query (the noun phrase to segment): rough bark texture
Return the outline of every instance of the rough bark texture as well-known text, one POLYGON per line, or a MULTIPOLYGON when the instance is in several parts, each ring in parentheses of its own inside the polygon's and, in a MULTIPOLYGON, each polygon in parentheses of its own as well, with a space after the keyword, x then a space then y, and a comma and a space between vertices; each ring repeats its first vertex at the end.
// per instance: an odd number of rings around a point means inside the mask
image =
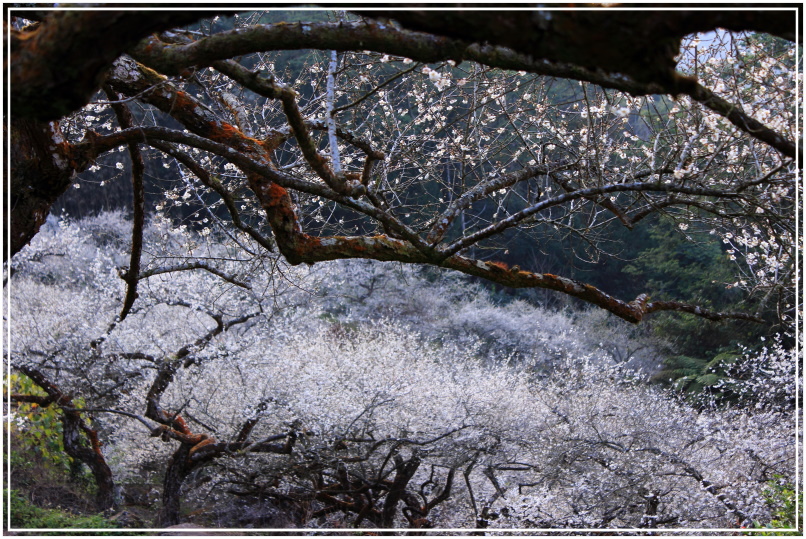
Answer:
POLYGON ((11 123, 10 134, 11 172, 10 176, 4 175, 4 188, 10 195, 10 216, 3 224, 5 237, 10 237, 10 243, 3 252, 4 261, 17 252, 32 239, 46 219, 55 200, 70 186, 77 163, 72 158, 70 147, 63 139, 55 123, 48 124, 24 119, 11 123), (10 235, 7 227, 11 226, 10 235))
POLYGON ((382 512, 380 527, 393 527, 398 504, 403 498, 405 494, 407 485, 414 475, 421 464, 421 460, 415 456, 406 461, 397 454, 394 459, 395 463, 395 477, 386 496, 382 512))
POLYGON ((795 143, 786 139, 703 87, 695 79, 676 73, 674 56, 679 52, 682 37, 694 31, 714 29, 720 25, 737 30, 769 27, 769 32, 783 36, 794 35, 794 13, 790 11, 763 12, 769 21, 755 11, 733 13, 707 12, 700 20, 698 12, 557 12, 532 12, 380 12, 366 11, 361 13, 380 17, 391 16, 422 32, 403 29, 368 19, 360 22, 257 25, 249 28, 224 32, 191 42, 165 43, 155 36, 144 40, 131 53, 138 60, 165 74, 178 74, 190 66, 213 66, 222 59, 257 51, 309 48, 344 50, 370 49, 407 57, 423 62, 472 60, 489 66, 586 81, 635 95, 664 94, 686 94, 728 119, 739 128, 794 159, 795 143))
MULTIPOLYGON (((50 14, 40 23, 25 31, 6 30, 11 52, 6 65, 10 65, 9 80, 11 88, 11 113, 14 118, 32 118, 42 121, 57 120, 71 113, 87 103, 94 92, 98 90, 107 70, 115 59, 145 36, 153 32, 190 23, 206 14, 198 11, 160 12, 126 11, 58 11, 50 14)), ((20 11, 17 15, 24 16, 26 12, 20 11)))
MULTIPOLYGON (((363 48, 374 48, 428 61, 424 55, 433 56, 432 61, 462 55, 456 43, 440 42, 440 35, 463 41, 501 45, 535 57, 628 75, 640 82, 658 82, 666 86, 674 79, 674 58, 682 35, 721 27, 734 30, 756 30, 795 40, 795 15, 788 11, 625 12, 611 11, 604 17, 601 11, 552 11, 536 10, 527 12, 415 11, 360 12, 369 16, 392 17, 408 27, 434 34, 427 40, 403 41, 383 25, 367 26, 363 48)), ((7 30, 11 53, 9 60, 13 114, 46 121, 59 119, 84 105, 99 87, 105 73, 114 59, 151 33, 192 22, 211 13, 202 11, 162 12, 123 11, 61 11, 50 14, 28 31, 7 30)), ((271 46, 278 49, 311 47, 344 50, 341 33, 314 32, 302 25, 287 25, 283 33, 272 41, 271 46)), ((139 50, 170 71, 174 53, 171 47, 153 49, 158 43, 152 42, 139 50)), ((195 46, 190 63, 203 65, 221 57, 214 47, 195 46)), ((248 32, 239 32, 237 43, 248 44, 256 38, 248 32)), ((186 54, 177 51, 184 61, 186 54)))
POLYGON ((531 11, 371 11, 362 13, 372 16, 393 18, 408 28, 472 42, 497 44, 534 57, 627 75, 640 82, 656 82, 666 86, 675 79, 675 56, 679 50, 681 38, 688 34, 706 31, 719 27, 735 30, 752 30, 770 33, 791 40, 795 39, 795 12, 789 11, 643 11, 553 11, 536 9, 531 11))
POLYGON ((181 488, 184 481, 194 467, 190 461, 188 455, 192 446, 183 443, 174 452, 169 461, 163 481, 163 492, 162 496, 163 504, 157 519, 156 525, 159 527, 166 527, 179 524, 181 496, 181 488))
MULTIPOLYGON (((342 50, 371 48, 424 61, 473 59, 490 65, 580 79, 633 93, 686 93, 729 119, 733 124, 793 158, 796 146, 691 80, 675 74, 673 57, 683 34, 721 26, 735 30, 752 29, 794 39, 794 18, 789 11, 657 12, 552 12, 536 10, 532 12, 437 12, 431 11, 361 12, 370 15, 396 18, 409 27, 434 33, 405 32, 382 23, 302 24, 259 26, 246 31, 226 32, 193 43, 167 44, 155 38, 146 39, 132 51, 139 59, 167 73, 177 73, 189 66, 210 64, 221 59, 258 50, 315 47, 342 50), (605 73, 627 74, 633 80, 615 79, 605 73), (505 45, 516 52, 489 46, 482 44, 505 45)), ((12 207, 10 252, 4 252, 4 260, 15 253, 35 235, 56 198, 70 185, 70 176, 80 169, 64 159, 69 145, 56 146, 42 134, 44 128, 29 119, 55 120, 85 105, 115 59, 151 32, 188 23, 209 12, 52 12, 30 30, 5 30, 12 50, 9 60, 12 110, 11 136, 13 160, 10 191, 12 207)), ((175 104, 182 106, 182 94, 175 95, 175 104)))
MULTIPOLYGON (((760 322, 758 318, 742 313, 715 313, 682 303, 648 303, 648 298, 642 295, 631 302, 619 300, 590 285, 552 274, 523 271, 500 263, 474 260, 457 255, 448 256, 405 229, 399 230, 401 238, 387 235, 318 237, 307 234, 302 230, 288 190, 295 180, 273 169, 270 144, 246 136, 235 127, 212 116, 189 95, 172 89, 159 74, 128 59, 117 63, 110 83, 120 94, 140 94, 143 100, 153 105, 180 122, 192 133, 223 146, 217 153, 222 154, 223 148, 237 151, 238 155, 234 160, 247 174, 249 185, 263 208, 281 254, 292 264, 309 263, 347 258, 364 258, 385 261, 432 264, 456 270, 514 288, 547 288, 573 296, 603 308, 630 322, 637 323, 649 312, 663 310, 687 311, 713 320, 736 318, 760 322), (247 164, 246 159, 262 166, 247 164)), ((269 82, 265 95, 282 100, 291 99, 269 82)), ((354 199, 340 196, 332 190, 328 197, 349 204, 359 204, 354 199)), ((144 137, 157 130, 139 130, 144 137)), ((252 87, 260 92, 259 84, 252 87)))
MULTIPOLYGON (((493 60, 502 55, 511 61, 512 53, 500 48, 485 52, 484 47, 463 40, 487 41, 530 52, 530 59, 519 59, 541 72, 533 56, 563 63, 582 78, 602 79, 601 71, 625 73, 634 79, 625 83, 633 90, 687 91, 715 110, 719 108, 735 123, 787 154, 794 153, 794 143, 765 133, 762 125, 749 122, 729 106, 701 92, 697 82, 675 74, 673 60, 681 35, 696 25, 718 24, 669 13, 541 12, 394 12, 404 23, 454 37, 402 31, 384 23, 300 24, 262 26, 215 35, 192 43, 167 44, 154 37, 143 41, 132 54, 167 73, 178 72, 183 67, 209 64, 260 95, 282 101, 289 125, 307 162, 325 184, 301 180, 277 171, 272 163, 273 140, 258 140, 225 122, 188 94, 172 86, 166 77, 124 56, 109 70, 108 87, 122 96, 135 96, 178 120, 190 133, 143 127, 137 135, 175 142, 189 143, 227 158, 247 173, 250 185, 266 213, 280 251, 293 264, 348 258, 364 258, 440 265, 512 287, 541 287, 559 291, 598 305, 631 322, 639 322, 646 313, 661 310, 687 311, 710 319, 735 318, 754 320, 750 315, 708 312, 691 305, 672 302, 651 302, 643 295, 630 302, 620 301, 587 284, 552 274, 527 272, 501 264, 468 259, 458 254, 462 245, 440 249, 435 243, 443 233, 437 229, 430 242, 362 198, 364 185, 349 187, 337 180, 309 137, 307 121, 299 115, 294 91, 224 58, 264 48, 320 47, 336 50, 373 48, 422 60, 476 54, 493 60), (387 234, 368 237, 315 237, 302 232, 288 189, 319 195, 361 212, 379 222, 387 234)), ((33 237, 56 197, 68 187, 72 173, 81 169, 106 144, 132 143, 132 133, 98 137, 90 132, 84 144, 70 145, 60 137, 56 123, 50 124, 50 132, 34 122, 22 121, 11 125, 15 163, 12 168, 12 255, 33 237)), ((12 75, 23 81, 25 66, 33 70, 33 83, 43 76, 37 65, 61 58, 51 48, 55 39, 67 39, 65 50, 86 52, 88 35, 105 36, 82 26, 102 15, 92 13, 75 21, 73 31, 81 36, 60 36, 68 20, 55 15, 44 20, 40 28, 16 38, 12 75)), ((111 29, 125 20, 134 25, 140 19, 118 16, 106 20, 111 29)), ((38 83, 46 92, 61 92, 60 86, 38 83)), ((734 24, 746 28, 754 19, 748 16, 734 24)), ((118 37, 109 43, 120 48, 126 40, 118 37)), ((786 26, 783 14, 775 19, 780 27, 786 26)), ((618 87, 618 80, 604 78, 613 87, 618 87)), ((81 85, 87 88, 97 83, 94 79, 81 85)), ((379 156, 367 155, 368 163, 379 156)), ((278 131, 276 139, 288 137, 278 131)))

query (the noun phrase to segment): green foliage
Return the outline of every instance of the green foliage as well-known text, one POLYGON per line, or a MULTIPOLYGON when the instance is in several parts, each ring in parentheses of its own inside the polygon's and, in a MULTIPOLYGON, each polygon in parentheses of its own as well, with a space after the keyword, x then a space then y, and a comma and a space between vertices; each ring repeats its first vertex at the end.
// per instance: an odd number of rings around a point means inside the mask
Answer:
POLYGON ((625 267, 623 272, 643 279, 657 299, 674 299, 684 298, 688 301, 705 301, 709 303, 726 302, 737 299, 736 295, 723 287, 715 287, 714 284, 730 281, 732 276, 727 258, 721 247, 721 243, 706 232, 690 230, 683 232, 669 217, 658 221, 652 229, 649 239, 652 246, 648 246, 639 253, 638 259, 625 267))
POLYGON ((716 404, 737 403, 741 397, 733 389, 733 380, 731 367, 735 361, 742 356, 737 351, 729 350, 719 353, 709 360, 682 355, 674 356, 666 359, 662 370, 652 377, 653 382, 664 383, 670 383, 693 402, 699 404, 716 404))
MULTIPOLYGON (((624 273, 633 277, 643 291, 648 292, 652 300, 674 300, 698 305, 704 308, 722 311, 743 310, 737 305, 742 296, 738 291, 725 285, 733 280, 732 267, 720 241, 705 230, 696 230, 694 224, 683 230, 670 218, 662 218, 651 227, 648 239, 651 243, 638 252, 636 259, 622 269, 624 273)), ((750 341, 758 329, 749 324, 742 326, 735 323, 704 323, 701 317, 683 313, 660 314, 653 319, 653 327, 659 336, 671 342, 681 354, 699 358, 711 358, 726 347, 740 341, 750 341)))
MULTIPOLYGON (((58 407, 54 405, 44 407, 34 403, 20 403, 16 410, 15 414, 21 421, 23 426, 19 427, 11 426, 14 430, 14 441, 18 443, 15 449, 17 453, 37 452, 44 461, 56 469, 66 471, 71 468, 72 459, 65 453, 62 434, 62 425, 59 415, 58 407)), ((14 373, 8 377, 8 386, 12 394, 17 394, 39 396, 45 396, 44 391, 25 375, 14 373)))
MULTIPOLYGON (((797 521, 798 507, 802 508, 803 502, 802 493, 796 493, 795 487, 790 483, 785 482, 782 476, 776 474, 774 480, 769 481, 767 486, 763 492, 765 499, 771 510, 773 519, 768 524, 762 524, 756 521, 752 524, 755 529, 771 529, 790 528, 801 529, 797 521)), ((785 535, 798 536, 803 535, 801 531, 778 532, 770 531, 757 534, 764 536, 772 536, 785 535)))
MULTIPOLYGON (((38 528, 49 529, 72 528, 102 529, 117 528, 116 524, 100 515, 85 516, 77 515, 58 509, 44 509, 31 504, 21 493, 15 490, 4 489, 3 493, 4 501, 9 501, 8 514, 10 518, 10 527, 17 528, 38 528)), ((50 532, 43 535, 65 535, 60 532, 50 532)))

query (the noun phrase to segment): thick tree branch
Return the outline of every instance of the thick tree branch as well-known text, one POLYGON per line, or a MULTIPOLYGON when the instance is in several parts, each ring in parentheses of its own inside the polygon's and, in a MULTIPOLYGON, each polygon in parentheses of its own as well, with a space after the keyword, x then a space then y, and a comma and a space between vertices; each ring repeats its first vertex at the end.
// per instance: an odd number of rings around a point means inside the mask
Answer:
MULTIPOLYGON (((268 217, 282 254, 292 264, 306 263, 347 258, 368 258, 378 260, 437 265, 486 279, 513 288, 546 288, 564 293, 601 307, 626 320, 635 323, 640 322, 648 312, 647 307, 648 296, 643 295, 629 303, 615 298, 590 285, 548 273, 534 273, 515 268, 510 268, 499 262, 487 262, 471 259, 455 254, 446 258, 441 252, 422 251, 406 241, 382 236, 365 237, 357 236, 316 237, 303 233, 300 228, 287 191, 278 184, 263 182, 257 175, 251 175, 250 183, 268 217)), ((713 319, 737 318, 759 322, 763 320, 741 313, 714 313, 692 306, 668 302, 655 302, 653 311, 666 310, 686 311, 713 319)))
POLYGON ((44 123, 25 119, 10 122, 10 142, 11 168, 10 175, 3 175, 3 186, 9 194, 10 215, 3 223, 5 237, 11 239, 3 253, 4 261, 17 253, 31 240, 45 221, 53 203, 72 184, 75 173, 87 167, 92 159, 90 151, 74 153, 72 147, 66 140, 57 122, 44 123))
POLYGON ((188 66, 208 66, 219 60, 257 51, 310 48, 340 50, 372 50, 406 57, 426 63, 448 60, 473 60, 489 66, 586 81, 636 95, 665 93, 676 95, 684 93, 728 119, 739 128, 791 157, 795 158, 795 143, 743 113, 740 108, 716 96, 694 80, 675 71, 675 55, 679 52, 681 39, 690 27, 708 28, 709 24, 732 23, 731 29, 751 28, 755 25, 794 29, 795 12, 775 11, 762 15, 758 12, 733 19, 724 12, 705 12, 703 19, 689 12, 665 12, 661 13, 611 11, 563 12, 537 10, 533 12, 477 12, 449 11, 363 12, 370 15, 395 18, 419 31, 406 30, 375 21, 262 25, 224 32, 186 44, 166 44, 154 36, 143 42, 133 53, 138 60, 166 74, 176 74, 188 66), (771 14, 776 19, 774 25, 762 21, 771 14))
MULTIPOLYGON (((528 11, 482 10, 388 10, 384 11, 362 10, 360 14, 373 17, 395 19, 408 29, 470 42, 497 44, 538 59, 583 66, 594 66, 606 72, 625 74, 640 82, 666 82, 674 79, 675 59, 682 38, 689 34, 723 28, 735 31, 749 30, 767 32, 792 40, 795 36, 797 12, 794 8, 785 10, 639 11, 617 9, 601 10, 550 10, 536 9, 528 11)), ((443 8, 460 8, 461 4, 442 4, 443 8)))
MULTIPOLYGON (((128 61, 120 61, 113 73, 117 77, 109 82, 127 92, 137 93, 152 88, 142 98, 163 109, 187 126, 195 135, 158 128, 142 128, 139 134, 190 144, 222 155, 246 171, 250 186, 265 211, 281 252, 290 263, 295 264, 349 258, 369 258, 379 260, 434 264, 454 269, 513 287, 541 287, 559 291, 595 304, 631 322, 639 322, 646 313, 645 302, 622 302, 591 286, 553 275, 509 270, 499 264, 470 260, 455 254, 464 247, 511 226, 551 205, 557 205, 570 200, 621 191, 643 191, 676 192, 700 196, 734 196, 732 192, 682 185, 678 186, 656 182, 636 182, 632 184, 619 184, 580 190, 543 201, 507 219, 451 245, 443 252, 437 251, 386 213, 349 197, 343 197, 321 184, 315 184, 287 176, 274 169, 265 147, 260 141, 246 137, 236 128, 214 117, 189 96, 161 83, 161 77, 128 61), (303 233, 286 187, 326 197, 354 208, 403 233, 401 240, 384 236, 360 237, 342 236, 319 238, 303 233)), ((658 309, 682 310, 675 306, 658 304, 658 309)), ((116 133, 108 137, 124 137, 125 133, 116 133)), ((266 80, 253 75, 254 81, 266 80)), ((719 317, 733 317, 721 313, 719 317)))
POLYGON ((449 58, 461 59, 466 44, 458 41, 419 32, 403 31, 388 24, 367 20, 355 22, 324 23, 326 22, 260 25, 223 32, 185 44, 169 44, 156 37, 147 38, 131 51, 133 57, 152 68, 169 75, 177 74, 189 66, 212 66, 215 61, 232 58, 256 51, 312 49, 344 51, 355 50, 372 50, 406 57, 423 62, 435 62, 449 58))
MULTIPOLYGON (((11 52, 8 61, 11 92, 11 108, 15 119, 29 118, 44 121, 58 120, 85 105, 98 89, 107 70, 117 57, 150 33, 190 23, 206 15, 203 11, 75 11, 65 10, 51 12, 34 30, 21 32, 5 27, 11 52)), ((18 15, 25 17, 25 11, 18 11, 18 15)))

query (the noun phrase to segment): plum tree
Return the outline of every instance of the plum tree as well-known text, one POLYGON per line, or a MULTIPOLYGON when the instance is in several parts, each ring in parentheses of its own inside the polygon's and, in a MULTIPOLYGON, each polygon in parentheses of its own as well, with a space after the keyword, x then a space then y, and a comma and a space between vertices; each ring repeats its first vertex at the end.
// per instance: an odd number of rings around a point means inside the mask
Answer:
MULTIPOLYGON (((562 314, 520 304, 493 306, 482 291, 451 273, 428 279, 411 266, 372 266, 356 261, 293 267, 276 255, 263 257, 262 265, 277 264, 276 271, 254 272, 255 259, 233 257, 243 248, 190 231, 178 232, 165 223, 146 226, 145 238, 155 249, 145 253, 144 268, 167 253, 204 250, 210 259, 230 259, 213 273, 201 269, 152 274, 141 282, 140 296, 127 317, 108 330, 126 290, 114 267, 126 258, 126 223, 118 215, 99 216, 43 231, 13 260, 18 269, 12 283, 12 366, 48 392, 9 395, 11 402, 54 406, 71 436, 63 438, 68 454, 93 467, 103 508, 116 503, 114 492, 156 487, 161 497, 156 525, 165 527, 184 520, 182 508, 207 507, 206 523, 227 527, 384 528, 729 528, 772 519, 764 494, 772 477, 794 478, 795 440, 796 352, 776 343, 731 362, 727 390, 738 396, 738 405, 694 405, 646 382, 649 372, 636 371, 612 351, 610 330, 562 314), (374 290, 360 286, 377 280, 374 290)), ((640 355, 647 343, 622 333, 618 345, 640 355)))
MULTIPOLYGON (((715 320, 731 317, 759 321, 760 311, 723 313, 679 301, 654 301, 643 293, 631 301, 619 299, 592 285, 565 276, 504 265, 500 254, 515 233, 546 241, 573 235, 598 257, 614 222, 631 229, 657 211, 673 216, 683 233, 692 222, 706 222, 726 237, 753 236, 747 247, 770 246, 763 278, 744 283, 765 303, 791 282, 796 164, 794 121, 795 53, 787 11, 721 13, 676 11, 663 14, 614 10, 577 13, 547 11, 494 13, 498 31, 485 34, 477 21, 487 13, 394 12, 403 26, 371 12, 358 12, 330 21, 320 13, 315 22, 261 22, 259 12, 235 17, 227 30, 220 21, 136 38, 211 13, 162 13, 153 19, 134 12, 61 11, 52 13, 18 9, 6 31, 11 44, 11 148, 9 257, 27 243, 44 221, 56 197, 75 183, 72 177, 115 148, 130 148, 137 215, 132 236, 142 228, 144 161, 165 159, 176 166, 205 201, 226 206, 232 226, 259 238, 265 249, 277 248, 292 264, 355 257, 431 264, 478 276, 510 287, 547 288, 590 302, 634 323, 656 311, 684 311, 715 320), (720 25, 735 30, 764 30, 784 38, 755 39, 753 34, 717 33, 707 39, 682 40, 688 31, 713 29, 720 25), (521 24, 535 28, 543 46, 507 40, 521 24), (278 51, 311 49, 303 64, 277 65, 278 51), (592 28, 618 28, 619 42, 598 39, 592 28), (98 40, 109 40, 102 53, 86 46, 98 40), (55 106, 32 105, 34 93, 55 106), (583 63, 576 50, 597 50, 583 63), (244 221, 241 211, 263 213, 244 221), (269 225, 270 233, 256 230, 257 222, 269 225), (324 224, 322 210, 337 218, 324 224), (103 85, 104 96, 88 97, 103 85)), ((141 242, 134 240, 126 277, 131 290, 120 313, 123 318, 134 300, 141 242)))
MULTIPOLYGON (((796 90, 801 68, 794 9, 712 11, 550 10, 269 11, 265 12, 46 9, 11 6, 3 29, 9 45, 9 206, 4 257, 11 271, 12 338, 7 357, 48 396, 10 395, 11 400, 59 408, 68 455, 90 466, 99 484, 99 506, 115 505, 113 479, 129 480, 156 462, 163 496, 158 525, 177 523, 184 491, 224 502, 235 498, 270 504, 270 522, 313 527, 723 527, 769 518, 762 493, 773 474, 791 477, 795 354, 780 342, 718 369, 736 376, 725 382, 746 408, 694 408, 642 383, 626 362, 653 365, 652 343, 627 332, 603 337, 520 301, 497 311, 468 280, 439 281, 434 291, 406 287, 413 270, 370 270, 353 259, 426 266, 514 288, 543 289, 580 300, 634 324, 657 312, 681 312, 712 321, 774 322, 791 329, 797 308, 796 209, 800 194, 796 90), (707 250, 731 277, 711 285, 743 291, 741 308, 722 309, 676 297, 620 299, 618 281, 595 286, 545 254, 572 246, 572 257, 593 261, 619 256, 624 238, 657 221, 687 242, 715 238, 707 250), (130 178, 132 221, 103 215, 79 223, 47 219, 58 196, 74 195, 130 178), (312 299, 325 290, 341 304, 328 310, 312 299), (439 308, 443 322, 413 330, 439 308), (520 245, 529 245, 531 258, 511 256, 520 245)), ((686 262, 654 245, 665 274, 686 262)), ((640 270, 613 278, 644 285, 640 270)))

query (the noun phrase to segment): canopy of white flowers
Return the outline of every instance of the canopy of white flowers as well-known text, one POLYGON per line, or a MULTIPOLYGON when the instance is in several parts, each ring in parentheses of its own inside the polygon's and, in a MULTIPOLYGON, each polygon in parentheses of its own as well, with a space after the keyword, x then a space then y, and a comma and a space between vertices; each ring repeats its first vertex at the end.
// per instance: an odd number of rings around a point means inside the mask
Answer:
MULTIPOLYGON (((135 490, 152 489, 155 526, 177 525, 192 507, 206 525, 229 527, 512 529, 732 529, 777 521, 779 508, 769 489, 797 487, 797 349, 800 171, 798 118, 802 60, 789 12, 571 10, 346 12, 315 9, 261 12, 65 10, 14 7, 3 30, 9 44, 9 212, 4 253, 9 335, 3 354, 13 369, 6 411, 13 440, 39 439, 33 408, 58 410, 60 449, 94 478, 99 510, 121 506, 135 490), (710 245, 720 273, 712 289, 742 292, 732 306, 666 295, 676 275, 649 292, 650 279, 620 272, 584 280, 577 264, 601 273, 641 231, 666 225, 689 245, 710 245), (660 314, 773 328, 759 342, 731 343, 737 352, 675 377, 704 389, 692 400, 658 377, 666 375, 674 347, 646 325, 660 314), (551 292, 553 309, 535 295, 504 302, 477 280, 501 287, 551 292), (50 213, 69 202, 93 217, 50 213), (128 212, 98 213, 104 200, 128 212)), ((677 275, 693 271, 675 261, 677 275)))

